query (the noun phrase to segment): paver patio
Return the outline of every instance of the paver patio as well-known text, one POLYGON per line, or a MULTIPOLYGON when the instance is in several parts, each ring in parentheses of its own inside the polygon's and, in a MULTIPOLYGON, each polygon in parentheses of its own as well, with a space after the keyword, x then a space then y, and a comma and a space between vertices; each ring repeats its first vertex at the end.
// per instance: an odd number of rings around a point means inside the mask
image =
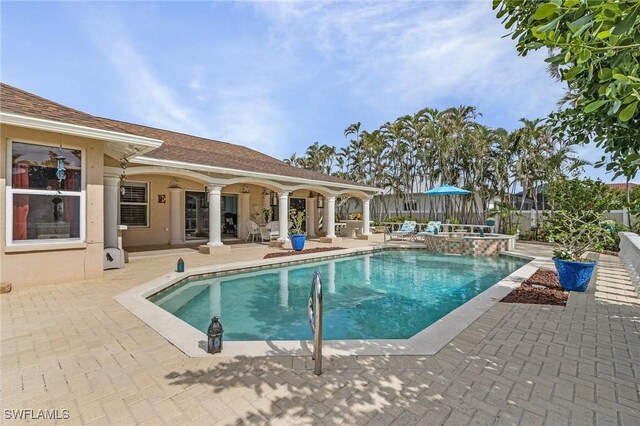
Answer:
MULTIPOLYGON (((242 423, 303 424, 549 424, 607 424, 640 425, 640 300, 618 257, 601 255, 596 284, 586 294, 571 293, 567 307, 508 304, 497 304, 433 357, 337 357, 326 359, 323 376, 314 376, 310 358, 292 357, 190 359, 112 299, 113 295, 174 269, 177 256, 148 253, 135 258, 124 270, 106 272, 103 279, 49 286, 15 288, 11 293, 1 295, 2 419, 7 424, 5 409, 69 409, 70 419, 57 421, 64 424, 233 424, 242 423)), ((235 246, 230 253, 215 257, 183 252, 187 266, 260 258, 272 248, 235 246)), ((548 257, 551 250, 543 246, 518 244, 517 251, 548 257)), ((363 241, 346 241, 340 246, 364 245, 363 241)))

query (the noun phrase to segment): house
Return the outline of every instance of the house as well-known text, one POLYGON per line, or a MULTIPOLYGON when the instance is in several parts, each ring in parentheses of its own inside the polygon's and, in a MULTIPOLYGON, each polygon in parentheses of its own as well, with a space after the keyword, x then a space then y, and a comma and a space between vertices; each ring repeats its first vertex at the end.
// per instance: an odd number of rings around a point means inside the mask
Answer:
MULTIPOLYGON (((230 239, 246 240, 248 221, 265 222, 264 208, 274 210, 269 219, 288 217, 289 208, 304 209, 307 215, 306 230, 309 236, 318 236, 318 219, 324 215, 327 231, 321 242, 335 241, 334 221, 336 197, 349 196, 362 200, 364 220, 363 235, 368 235, 369 200, 380 190, 342 179, 294 167, 247 147, 100 117, 73 109, 5 84, 0 84, 0 150, 5 160, 0 168, 0 214, 5 225, 0 232, 0 280, 17 284, 42 284, 101 277, 104 268, 120 264, 119 235, 124 247, 201 243, 200 252, 212 254, 230 248, 225 242, 230 239)), ((280 220, 280 235, 286 240, 288 220, 280 220)))

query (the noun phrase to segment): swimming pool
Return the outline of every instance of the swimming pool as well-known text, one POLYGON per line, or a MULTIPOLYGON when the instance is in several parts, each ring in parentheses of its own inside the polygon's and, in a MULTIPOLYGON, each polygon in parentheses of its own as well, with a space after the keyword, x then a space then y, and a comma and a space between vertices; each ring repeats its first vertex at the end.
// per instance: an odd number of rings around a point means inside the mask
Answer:
POLYGON ((434 254, 423 250, 385 250, 364 254, 336 258, 291 266, 278 266, 247 273, 230 274, 205 278, 190 278, 148 298, 153 303, 205 333, 212 316, 219 316, 224 325, 226 341, 306 340, 311 338, 306 311, 312 272, 318 269, 322 275, 324 296, 324 340, 382 339, 408 339, 523 266, 528 261, 510 257, 480 258, 434 254))

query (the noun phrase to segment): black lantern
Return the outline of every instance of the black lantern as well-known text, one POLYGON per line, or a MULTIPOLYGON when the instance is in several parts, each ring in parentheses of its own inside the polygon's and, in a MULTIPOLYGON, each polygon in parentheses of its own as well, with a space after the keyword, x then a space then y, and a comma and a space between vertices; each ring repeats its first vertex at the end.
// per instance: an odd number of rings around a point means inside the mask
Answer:
POLYGON ((276 192, 274 191, 271 192, 270 201, 270 205, 273 206, 277 206, 278 204, 278 197, 276 192))
POLYGON ((321 209, 324 208, 324 196, 320 194, 318 194, 317 199, 317 207, 321 209))
POLYGON ((213 317, 210 325, 207 332, 208 340, 207 351, 212 354, 219 353, 223 350, 223 328, 221 323, 218 317, 213 317))

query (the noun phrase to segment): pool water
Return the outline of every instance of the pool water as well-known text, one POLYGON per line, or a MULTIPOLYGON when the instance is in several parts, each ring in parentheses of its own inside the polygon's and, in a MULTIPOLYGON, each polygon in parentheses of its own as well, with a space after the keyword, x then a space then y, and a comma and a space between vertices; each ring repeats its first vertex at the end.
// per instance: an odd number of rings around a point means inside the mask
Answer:
POLYGON ((307 303, 313 271, 318 270, 322 274, 324 305, 323 338, 327 340, 370 339, 406 339, 419 332, 521 267, 526 261, 509 257, 486 257, 480 258, 434 254, 421 250, 385 250, 363 255, 357 255, 283 267, 275 267, 254 272, 224 275, 218 277, 185 281, 149 298, 152 302, 205 333, 213 316, 219 316, 224 327, 224 338, 229 341, 276 340, 292 340, 311 339, 307 315, 307 303))

